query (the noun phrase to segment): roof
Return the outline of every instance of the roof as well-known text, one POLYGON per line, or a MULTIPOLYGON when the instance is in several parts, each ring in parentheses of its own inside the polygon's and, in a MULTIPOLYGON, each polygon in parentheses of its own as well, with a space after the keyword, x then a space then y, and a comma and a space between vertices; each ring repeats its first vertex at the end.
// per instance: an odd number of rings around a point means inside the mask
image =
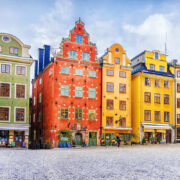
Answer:
POLYGON ((146 50, 144 50, 144 51, 132 58, 131 61, 132 61, 146 52, 146 50))
POLYGON ((133 75, 139 72, 144 72, 145 73, 158 75, 163 76, 171 77, 175 77, 175 75, 170 72, 169 69, 169 67, 167 71, 168 72, 163 72, 151 70, 148 70, 145 65, 145 63, 141 63, 139 64, 133 68, 132 72, 130 73, 133 75))

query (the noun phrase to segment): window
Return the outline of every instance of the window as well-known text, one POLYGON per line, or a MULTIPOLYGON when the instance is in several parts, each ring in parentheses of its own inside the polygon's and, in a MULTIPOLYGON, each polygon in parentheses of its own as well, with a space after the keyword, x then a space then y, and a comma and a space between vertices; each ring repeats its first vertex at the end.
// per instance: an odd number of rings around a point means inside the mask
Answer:
POLYGON ((120 77, 121 77, 125 78, 126 76, 126 72, 120 71, 120 77))
POLYGON ((115 57, 114 60, 115 60, 115 64, 120 64, 120 58, 115 57))
POLYGON ((180 83, 177 83, 177 91, 179 94, 180 90, 180 83))
POLYGON ((151 86, 151 79, 149 78, 145 78, 145 85, 147 86, 151 86))
POLYGON ((50 69, 49 72, 49 76, 53 75, 52 74, 52 69, 50 69))
POLYGON ((155 70, 155 65, 151 64, 150 65, 150 70, 155 70))
POLYGON ((39 103, 41 103, 41 92, 39 95, 39 103))
POLYGON ((16 88, 16 98, 25 98, 25 85, 18 85, 17 83, 16 88))
POLYGON ((34 95, 34 107, 36 104, 36 97, 34 95))
POLYGON ((61 96, 69 96, 69 86, 67 85, 61 85, 61 96))
POLYGON ((68 119, 68 108, 66 107, 61 107, 60 112, 60 118, 63 119, 68 119))
POLYGON ((39 82, 39 84, 42 84, 42 79, 40 77, 39 82))
POLYGON ((155 87, 160 87, 160 80, 159 79, 155 79, 155 87))
POLYGON ((159 59, 159 53, 157 52, 154 53, 154 58, 157 59, 159 59))
POLYGON ((144 102, 151 103, 151 93, 149 92, 144 92, 144 102))
POLYGON ((89 71, 89 77, 94 77, 95 79, 96 75, 96 71, 89 71))
POLYGON ((0 121, 9 121, 9 108, 7 107, 0 107, 0 121))
POLYGON ((161 116, 160 111, 154 111, 154 120, 159 122, 160 120, 161 122, 161 116))
POLYGON ((180 71, 177 71, 177 77, 180 77, 180 71))
POLYGON ((145 121, 151 121, 151 110, 144 110, 144 117, 145 121))
POLYGON ((107 92, 113 92, 114 90, 114 84, 112 83, 107 83, 107 92))
POLYGON ((108 99, 107 98, 106 109, 113 110, 114 108, 114 103, 113 102, 115 101, 108 99))
POLYGON ((90 58, 89 53, 87 53, 83 52, 83 60, 85 61, 89 61, 89 56, 90 58))
POLYGON ((164 81, 164 88, 169 88, 169 81, 164 81))
POLYGON ((76 35, 76 42, 79 43, 83 43, 83 36, 81 35, 76 35))
POLYGON ((69 50, 69 58, 76 59, 76 51, 72 50, 69 50))
POLYGON ((164 104, 169 104, 169 95, 168 94, 164 94, 164 104))
POLYGON ((96 98, 96 88, 89 88, 88 97, 93 99, 96 98))
POLYGON ((83 87, 77 86, 75 88, 75 97, 83 97, 83 87))
POLYGON ((107 70, 107 76, 113 76, 114 75, 114 71, 112 70, 107 70))
POLYGON ((10 97, 10 84, 6 83, 0 83, 0 96, 3 97, 10 97))
POLYGON ((83 69, 76 69, 75 72, 76 75, 83 76, 83 69))
POLYGON ((26 73, 26 68, 23 66, 17 66, 16 69, 16 74, 19 75, 25 75, 26 73))
POLYGON ((34 82, 34 89, 36 89, 36 84, 34 82))
POLYGON ((89 109, 88 112, 88 120, 96 120, 96 110, 92 109, 89 109))
POLYGON ((165 67, 163 66, 159 66, 159 71, 164 72, 165 71, 165 67))
POLYGON ((23 108, 16 108, 16 120, 17 122, 21 122, 25 121, 25 109, 23 108))
POLYGON ((35 112, 33 115, 33 122, 35 122, 35 112))
POLYGON ((154 103, 156 104, 160 104, 160 94, 159 93, 155 93, 154 96, 154 103))
POLYGON ((117 52, 119 52, 119 49, 117 48, 114 50, 117 52))
POLYGON ((69 68, 67 67, 63 67, 62 65, 61 70, 61 74, 69 74, 69 68))
POLYGON ((126 93, 126 84, 120 84, 120 90, 119 88, 120 93, 126 93))
POLYGON ((1 64, 1 73, 6 73, 10 74, 10 65, 8 64, 1 64))
POLYGON ((4 42, 10 42, 11 40, 9 37, 5 36, 3 36, 2 39, 4 42))
POLYGON ((164 122, 169 122, 170 118, 170 112, 165 111, 164 114, 164 122))
POLYGON ((126 110, 126 101, 120 101, 119 104, 119 109, 122 110, 126 110))
POLYGON ((177 124, 180 124, 180 114, 177 114, 177 124))
POLYGON ((180 98, 177 98, 177 108, 180 108, 180 98))
POLYGON ((106 117, 106 126, 113 126, 113 117, 106 117))
POLYGON ((122 118, 120 118, 119 121, 119 126, 122 127, 126 127, 126 118, 124 117, 122 118))
POLYGON ((39 114, 38 121, 41 122, 41 112, 39 112, 39 114))
POLYGON ((82 120, 82 108, 75 108, 75 119, 78 120, 82 120))
POLYGON ((10 47, 9 51, 11 55, 12 54, 18 55, 18 48, 14 47, 10 47))

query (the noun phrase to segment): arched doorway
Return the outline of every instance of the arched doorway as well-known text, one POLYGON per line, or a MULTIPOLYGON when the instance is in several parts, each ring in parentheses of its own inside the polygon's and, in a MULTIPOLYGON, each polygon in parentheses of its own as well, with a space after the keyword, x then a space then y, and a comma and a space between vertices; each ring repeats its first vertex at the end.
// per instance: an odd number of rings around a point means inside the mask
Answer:
POLYGON ((78 133, 75 134, 75 145, 78 146, 82 145, 82 134, 78 132, 78 133))

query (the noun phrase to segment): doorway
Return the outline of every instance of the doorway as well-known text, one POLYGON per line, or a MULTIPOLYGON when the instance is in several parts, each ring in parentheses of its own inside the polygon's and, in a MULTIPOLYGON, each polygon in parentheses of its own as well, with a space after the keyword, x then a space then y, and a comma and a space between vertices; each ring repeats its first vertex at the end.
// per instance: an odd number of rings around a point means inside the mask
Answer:
POLYGON ((14 131, 14 138, 15 146, 18 147, 22 147, 23 146, 24 138, 24 131, 14 131))
POLYGON ((97 132, 89 132, 89 146, 97 146, 97 132))
POLYGON ((75 136, 75 145, 77 146, 81 146, 82 144, 82 134, 80 133, 76 133, 75 136))
POLYGON ((171 143, 171 130, 166 130, 166 143, 171 143))

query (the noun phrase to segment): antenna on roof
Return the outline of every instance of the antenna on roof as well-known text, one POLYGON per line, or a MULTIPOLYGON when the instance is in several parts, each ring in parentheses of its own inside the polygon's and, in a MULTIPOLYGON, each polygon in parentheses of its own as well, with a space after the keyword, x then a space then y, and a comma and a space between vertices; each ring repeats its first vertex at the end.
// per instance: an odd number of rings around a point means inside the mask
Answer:
POLYGON ((165 53, 167 56, 167 33, 166 31, 165 43, 165 53))

